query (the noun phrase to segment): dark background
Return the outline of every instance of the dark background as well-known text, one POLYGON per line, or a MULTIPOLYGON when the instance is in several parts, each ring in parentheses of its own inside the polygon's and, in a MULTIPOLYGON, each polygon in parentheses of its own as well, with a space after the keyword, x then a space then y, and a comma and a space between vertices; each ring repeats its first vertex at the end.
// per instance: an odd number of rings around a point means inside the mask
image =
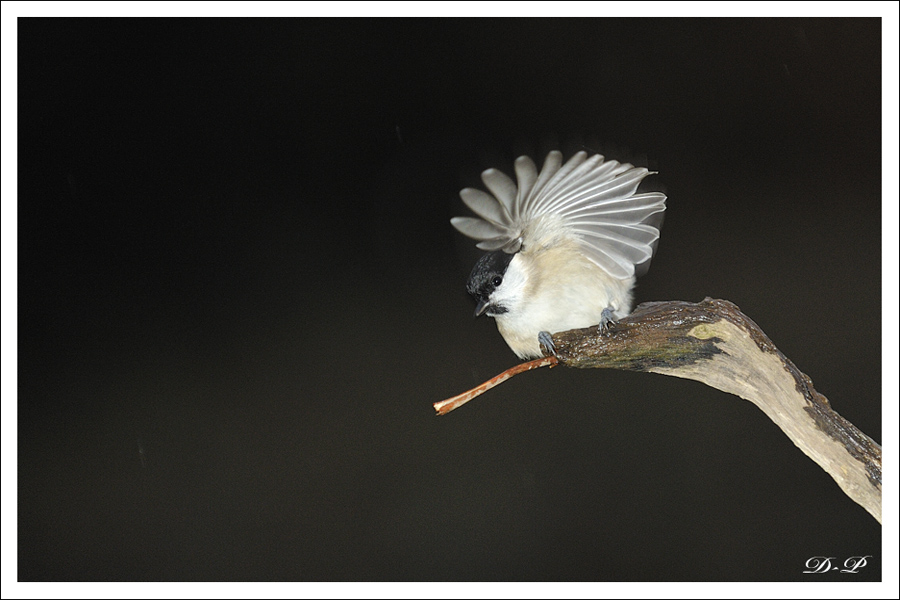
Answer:
POLYGON ((881 441, 881 120, 881 28, 879 19, 633 20, 599 19, 466 20, 69 20, 19 19, 18 575, 20 580, 523 580, 819 580, 802 572, 808 557, 872 555, 864 570, 839 580, 881 579, 881 527, 753 405, 694 382, 650 374, 558 369, 523 374, 446 417, 434 417, 431 403, 462 391, 518 362, 489 319, 475 320, 463 285, 479 251, 449 226, 449 217, 468 213, 456 194, 491 165, 510 173, 517 154, 586 147, 659 170, 655 180, 669 195, 666 221, 653 267, 637 286, 636 301, 729 299, 755 320, 846 418, 881 441))

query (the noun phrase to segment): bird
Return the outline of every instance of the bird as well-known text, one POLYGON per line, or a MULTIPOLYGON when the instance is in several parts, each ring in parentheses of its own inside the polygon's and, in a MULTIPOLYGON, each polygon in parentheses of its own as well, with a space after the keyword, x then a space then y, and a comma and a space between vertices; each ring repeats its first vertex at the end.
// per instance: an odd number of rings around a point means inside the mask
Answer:
POLYGON ((543 357, 543 347, 555 353, 551 333, 595 326, 604 334, 612 324, 630 313, 635 279, 646 271, 657 246, 667 197, 659 191, 637 193, 637 187, 653 171, 580 150, 564 163, 562 153, 556 149, 547 155, 539 173, 533 159, 521 155, 514 163, 516 182, 495 167, 485 170, 480 176, 489 193, 472 187, 460 190, 461 201, 478 217, 453 217, 450 222, 457 231, 477 241, 477 248, 488 251, 475 264, 465 286, 476 301, 475 315, 493 317, 504 340, 521 360, 543 357))

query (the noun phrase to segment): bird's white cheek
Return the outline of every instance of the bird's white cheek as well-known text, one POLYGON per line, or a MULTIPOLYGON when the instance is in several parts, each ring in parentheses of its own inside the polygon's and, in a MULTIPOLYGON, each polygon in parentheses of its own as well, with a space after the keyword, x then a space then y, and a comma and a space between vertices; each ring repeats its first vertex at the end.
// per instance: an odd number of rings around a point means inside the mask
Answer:
POLYGON ((503 276, 503 282, 490 296, 491 304, 502 306, 505 310, 502 316, 505 316, 515 312, 522 304, 526 300, 525 296, 527 287, 528 277, 527 273, 523 267, 520 255, 517 254, 512 260, 503 276))

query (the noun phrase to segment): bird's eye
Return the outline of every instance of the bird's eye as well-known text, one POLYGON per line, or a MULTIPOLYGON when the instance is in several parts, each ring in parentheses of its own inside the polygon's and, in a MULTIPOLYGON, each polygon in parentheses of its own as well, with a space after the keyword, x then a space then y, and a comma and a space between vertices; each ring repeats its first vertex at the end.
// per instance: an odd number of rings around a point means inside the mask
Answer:
POLYGON ((498 287, 501 285, 502 281, 502 277, 498 276, 495 276, 492 280, 492 284, 494 287, 498 287))

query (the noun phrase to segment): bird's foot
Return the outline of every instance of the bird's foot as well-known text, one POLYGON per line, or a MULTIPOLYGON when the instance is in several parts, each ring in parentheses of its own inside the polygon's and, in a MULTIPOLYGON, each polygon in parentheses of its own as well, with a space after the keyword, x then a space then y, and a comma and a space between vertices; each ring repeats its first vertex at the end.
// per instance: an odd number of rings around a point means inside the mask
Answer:
POLYGON ((552 340, 551 334, 545 331, 541 331, 538 335, 538 339, 540 344, 550 353, 555 356, 557 356, 556 349, 555 345, 552 340))
POLYGON ((598 328, 598 332, 602 335, 608 333, 610 328, 616 321, 614 316, 614 312, 611 307, 607 307, 602 310, 600 322, 598 328))

